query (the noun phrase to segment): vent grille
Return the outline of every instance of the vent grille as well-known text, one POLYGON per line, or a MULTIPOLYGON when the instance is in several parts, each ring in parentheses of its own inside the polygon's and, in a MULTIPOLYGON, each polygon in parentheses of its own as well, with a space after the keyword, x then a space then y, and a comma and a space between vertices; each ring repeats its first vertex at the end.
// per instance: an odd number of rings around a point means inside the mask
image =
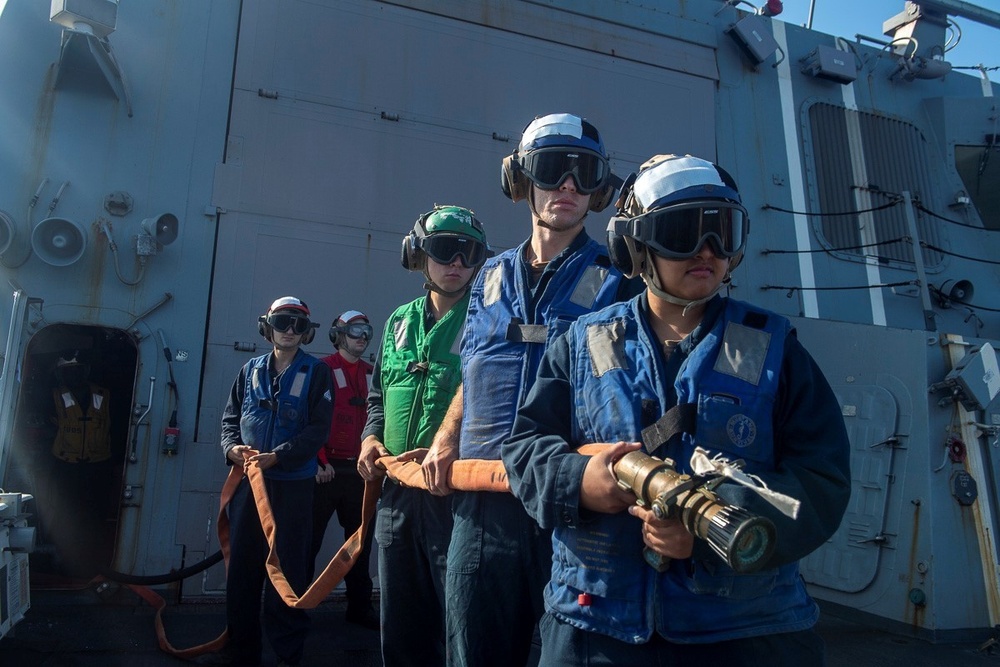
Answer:
MULTIPOLYGON (((825 103, 815 103, 809 110, 813 158, 812 184, 821 213, 860 211, 884 205, 906 190, 928 210, 937 210, 928 163, 926 139, 914 125, 893 118, 825 103), (858 146, 860 141, 860 156, 852 157, 852 147, 858 146)), ((892 240, 910 236, 904 205, 901 204, 869 213, 815 217, 815 227, 830 249, 845 258, 879 257, 879 262, 913 268, 914 260, 911 242, 885 243, 892 240), (873 243, 883 244, 867 248, 855 247, 873 243)), ((940 227, 933 219, 914 209, 920 240, 941 248, 940 227)), ((944 257, 940 252, 923 249, 923 262, 928 269, 939 266, 944 257)))

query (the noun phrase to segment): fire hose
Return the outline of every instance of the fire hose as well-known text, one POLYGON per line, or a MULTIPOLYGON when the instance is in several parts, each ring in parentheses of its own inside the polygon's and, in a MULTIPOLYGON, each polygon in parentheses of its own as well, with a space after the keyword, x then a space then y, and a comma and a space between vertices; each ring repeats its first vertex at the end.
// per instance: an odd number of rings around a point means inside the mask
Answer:
MULTIPOLYGON (((706 541, 736 572, 750 572, 764 565, 774 548, 774 528, 770 521, 722 501, 711 491, 711 486, 725 476, 750 486, 735 466, 727 463, 714 465, 704 455, 701 467, 705 474, 693 476, 676 473, 672 461, 658 459, 636 450, 625 455, 614 464, 613 470, 620 487, 633 492, 639 504, 651 507, 658 517, 677 516, 692 534, 706 541)), ((282 572, 275 546, 275 523, 265 487, 263 473, 255 461, 245 467, 269 550, 266 567, 270 581, 288 606, 300 609, 313 609, 333 591, 357 560, 371 525, 381 487, 380 481, 365 484, 361 527, 348 538, 323 571, 301 596, 296 594, 282 572)), ((451 489, 462 491, 510 492, 510 485, 501 460, 466 460, 453 461, 446 478, 451 489)), ((162 619, 164 599, 145 586, 127 585, 154 607, 157 638, 161 650, 178 658, 189 660, 205 653, 220 650, 228 640, 227 631, 208 643, 186 649, 177 649, 168 642, 162 619)), ((233 466, 220 494, 218 533, 222 557, 228 570, 229 554, 229 522, 226 509, 244 474, 244 468, 233 466)), ((420 464, 414 461, 399 462, 395 457, 383 457, 376 462, 390 478, 406 487, 427 489, 420 464)), ((648 550, 643 555, 651 566, 664 569, 668 561, 648 550)), ((595 455, 603 449, 605 445, 586 445, 576 450, 583 455, 595 455)))

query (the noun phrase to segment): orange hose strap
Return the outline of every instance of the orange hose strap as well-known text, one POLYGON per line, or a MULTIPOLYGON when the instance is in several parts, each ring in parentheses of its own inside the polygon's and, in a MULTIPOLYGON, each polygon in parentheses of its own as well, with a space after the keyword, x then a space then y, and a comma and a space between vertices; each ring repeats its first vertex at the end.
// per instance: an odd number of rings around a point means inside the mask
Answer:
MULTIPOLYGON (((291 587, 281 569, 275 546, 275 524, 265 485, 263 472, 255 461, 245 468, 263 529, 269 547, 266 567, 270 581, 287 606, 299 609, 313 609, 335 589, 357 560, 372 522, 381 488, 381 482, 365 482, 361 525, 336 553, 327 566, 301 597, 291 587)), ((460 459, 453 462, 448 472, 448 484, 453 490, 468 491, 510 492, 510 485, 501 460, 460 459)), ((149 603, 156 611, 155 621, 157 638, 161 650, 179 659, 191 660, 206 653, 222 650, 228 639, 228 630, 210 642, 186 649, 176 649, 168 642, 161 614, 166 605, 166 601, 149 587, 129 584, 129 588, 149 603)), ((233 465, 221 491, 217 533, 227 572, 230 555, 230 524, 226 509, 243 477, 243 468, 233 465)), ((392 456, 378 459, 377 463, 391 479, 406 487, 427 489, 420 464, 415 461, 399 462, 392 456)), ((585 445, 577 450, 582 455, 594 455, 603 449, 604 445, 585 445)))
MULTIPOLYGON (((266 563, 269 578, 287 606, 302 609, 312 609, 322 602, 339 584, 355 563, 361 551, 374 514, 381 487, 380 482, 366 482, 364 494, 361 527, 346 540, 327 566, 301 597, 296 595, 282 571, 275 547, 275 524, 264 481, 264 476, 257 463, 253 461, 246 470, 262 527, 270 548, 266 563)), ((166 605, 166 601, 149 587, 129 585, 132 590, 156 609, 155 623, 159 649, 173 656, 188 661, 204 654, 221 650, 229 639, 227 630, 210 642, 186 649, 177 649, 168 642, 162 619, 162 612, 166 605)), ((221 491, 217 532, 227 571, 230 555, 230 524, 226 509, 243 477, 243 467, 233 465, 221 491)))
MULTIPOLYGON (((451 464, 447 477, 448 484, 453 490, 468 491, 510 492, 510 487, 505 468, 501 460, 459 459, 451 464)), ((402 485, 413 488, 427 489, 420 463, 413 461, 398 462, 396 456, 378 458, 376 465, 386 470, 387 476, 402 485)), ((590 456, 597 454, 604 449, 607 445, 591 444, 582 446, 575 451, 580 454, 590 456)))

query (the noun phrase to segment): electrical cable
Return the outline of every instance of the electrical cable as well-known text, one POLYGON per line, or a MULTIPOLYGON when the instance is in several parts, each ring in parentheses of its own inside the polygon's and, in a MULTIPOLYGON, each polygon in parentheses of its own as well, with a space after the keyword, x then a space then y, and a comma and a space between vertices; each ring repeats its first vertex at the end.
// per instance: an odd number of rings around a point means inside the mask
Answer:
POLYGON ((105 578, 118 583, 138 585, 154 585, 165 584, 179 581, 199 573, 223 560, 223 552, 219 550, 196 564, 165 574, 143 576, 137 575, 132 575, 108 569, 101 569, 100 574, 105 578))

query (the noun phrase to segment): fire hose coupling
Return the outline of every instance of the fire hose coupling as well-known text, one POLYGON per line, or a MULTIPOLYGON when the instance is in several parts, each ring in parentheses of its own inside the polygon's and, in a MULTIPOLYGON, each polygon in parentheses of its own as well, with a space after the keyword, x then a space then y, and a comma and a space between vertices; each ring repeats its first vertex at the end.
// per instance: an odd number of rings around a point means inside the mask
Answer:
MULTIPOLYGON (((720 458, 709 458, 704 450, 699 448, 691 460, 697 476, 678 473, 672 460, 655 458, 641 451, 629 452, 616 462, 613 468, 619 487, 634 494, 639 504, 650 508, 658 518, 677 517, 692 535, 703 540, 737 573, 751 573, 764 566, 773 552, 775 540, 775 528, 770 520, 720 500, 711 489, 725 477, 753 489, 785 513, 794 517, 798 508, 798 501, 769 490, 754 478, 739 471, 739 466, 720 458)), ((651 566, 662 572, 669 564, 669 560, 646 548, 643 556, 651 566)))

